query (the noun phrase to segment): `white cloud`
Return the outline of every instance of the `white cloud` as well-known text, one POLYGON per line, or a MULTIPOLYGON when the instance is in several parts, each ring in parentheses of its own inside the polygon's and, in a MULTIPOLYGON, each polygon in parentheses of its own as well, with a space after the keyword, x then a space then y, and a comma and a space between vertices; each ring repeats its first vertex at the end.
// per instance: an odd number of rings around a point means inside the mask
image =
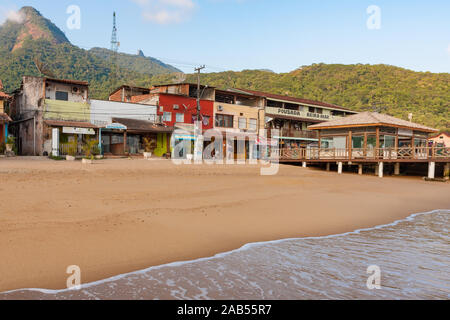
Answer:
POLYGON ((189 19, 191 17, 192 13, 196 6, 193 0, 131 0, 142 7, 142 15, 145 20, 153 23, 162 24, 179 23, 189 19))
POLYGON ((7 21, 10 21, 19 23, 23 23, 25 20, 25 15, 17 10, 7 9, 9 8, 0 7, 0 25, 7 21))

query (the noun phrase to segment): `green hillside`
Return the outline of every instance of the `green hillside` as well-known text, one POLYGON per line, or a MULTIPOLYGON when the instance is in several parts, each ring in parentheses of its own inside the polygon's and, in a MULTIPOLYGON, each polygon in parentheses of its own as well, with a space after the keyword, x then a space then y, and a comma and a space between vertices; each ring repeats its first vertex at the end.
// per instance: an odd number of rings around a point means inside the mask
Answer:
POLYGON ((140 55, 118 54, 117 68, 113 68, 109 50, 98 48, 85 50, 71 44, 61 30, 32 7, 24 7, 19 12, 25 18, 20 22, 7 21, 0 28, 0 78, 3 82, 6 91, 11 91, 19 87, 22 75, 41 75, 36 65, 36 61, 42 64, 48 72, 47 75, 68 79, 72 79, 88 81, 91 86, 91 96, 101 98, 107 98, 109 93, 112 89, 125 82, 137 86, 148 84, 152 76, 158 74, 179 72, 179 70, 158 60, 140 55))
MULTIPOLYGON (((433 73, 416 72, 388 65, 337 65, 315 64, 311 66, 304 66, 290 73, 278 74, 266 71, 248 70, 240 72, 229 72, 202 74, 202 83, 223 88, 233 88, 251 89, 321 101, 336 104, 356 111, 371 110, 379 110, 404 119, 408 119, 408 114, 413 113, 414 121, 444 130, 450 129, 450 74, 446 73, 437 74, 433 73)), ((174 76, 167 75, 153 77, 152 83, 169 82, 174 76)), ((196 82, 196 75, 187 75, 186 82, 196 82)))
MULTIPOLYGON (((290 73, 277 74, 269 70, 247 70, 240 72, 227 72, 202 74, 202 83, 222 88, 237 88, 258 90, 322 101, 339 105, 358 111, 377 109, 406 120, 409 113, 413 113, 414 121, 444 130, 450 130, 450 74, 446 73, 437 74, 433 73, 416 72, 388 65, 337 65, 315 64, 302 67, 290 73)), ((25 7, 20 10, 25 19, 21 23, 8 21, 0 27, 0 76, 7 92, 18 88, 23 75, 40 75, 35 63, 36 59, 51 73, 56 77, 88 81, 91 86, 91 97, 105 99, 112 90, 122 84, 147 87, 156 84, 172 82, 180 78, 179 70, 156 59, 147 57, 140 51, 138 55, 118 54, 117 67, 112 68, 111 51, 100 48, 85 50, 70 44, 63 32, 32 7, 25 7)), ((196 75, 186 75, 186 82, 196 82, 196 75)))

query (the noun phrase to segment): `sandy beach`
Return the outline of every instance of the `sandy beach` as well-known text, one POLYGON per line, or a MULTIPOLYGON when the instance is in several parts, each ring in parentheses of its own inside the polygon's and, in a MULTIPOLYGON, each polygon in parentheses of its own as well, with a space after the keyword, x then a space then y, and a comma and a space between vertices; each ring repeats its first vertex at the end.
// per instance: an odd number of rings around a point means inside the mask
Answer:
POLYGON ((450 208, 450 183, 425 182, 419 178, 360 176, 353 174, 340 174, 291 166, 281 166, 279 174, 274 176, 260 176, 260 166, 175 166, 169 161, 121 160, 102 160, 87 166, 77 162, 26 159, 16 160, 0 159, 0 292, 22 288, 62 289, 66 287, 66 268, 71 265, 80 266, 84 283, 171 262, 190 260, 236 249, 248 243, 280 239, 335 234, 386 224, 418 212, 450 208))

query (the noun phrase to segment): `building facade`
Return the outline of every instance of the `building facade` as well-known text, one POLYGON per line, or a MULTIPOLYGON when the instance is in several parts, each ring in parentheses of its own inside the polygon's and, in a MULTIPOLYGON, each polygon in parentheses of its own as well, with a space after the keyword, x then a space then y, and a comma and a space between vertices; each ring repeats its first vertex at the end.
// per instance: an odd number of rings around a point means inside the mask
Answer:
POLYGON ((77 142, 77 153, 81 153, 82 145, 89 139, 99 139, 98 127, 92 124, 90 120, 89 87, 87 82, 40 77, 26 76, 22 80, 21 87, 14 92, 14 96, 10 108, 11 117, 14 121, 11 125, 11 133, 15 136, 18 152, 22 155, 39 155, 62 154, 67 151, 67 144, 77 142))
POLYGON ((158 121, 157 106, 144 104, 119 102, 113 101, 91 100, 91 123, 99 127, 101 139, 101 149, 106 156, 111 155, 123 155, 127 154, 136 155, 143 154, 145 150, 145 139, 151 139, 151 144, 155 147, 150 151, 156 156, 160 157, 169 152, 167 141, 167 137, 172 133, 174 128, 163 124, 158 121))
POLYGON ((266 128, 273 139, 278 139, 282 148, 303 148, 309 145, 317 145, 318 141, 318 137, 317 132, 308 129, 309 126, 315 124, 340 118, 357 113, 348 109, 332 104, 304 99, 251 90, 233 89, 234 91, 243 92, 264 98, 266 128), (272 135, 271 132, 275 129, 279 131, 278 135, 272 135))
POLYGON ((8 135, 8 125, 11 121, 11 118, 8 116, 7 111, 9 102, 12 98, 10 96, 3 92, 3 85, 1 79, 0 81, 0 145, 6 143, 6 142, 8 135))
POLYGON ((450 147, 450 132, 443 132, 441 133, 433 136, 429 138, 429 142, 433 145, 440 147, 450 147))

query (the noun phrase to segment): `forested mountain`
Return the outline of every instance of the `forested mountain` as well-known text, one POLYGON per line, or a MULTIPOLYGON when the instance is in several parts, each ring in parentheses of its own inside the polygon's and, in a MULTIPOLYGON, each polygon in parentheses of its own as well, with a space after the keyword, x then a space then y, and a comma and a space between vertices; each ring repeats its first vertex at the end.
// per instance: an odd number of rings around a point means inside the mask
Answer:
MULTIPOLYGON (((221 88, 226 88, 230 87, 263 91, 321 101, 339 105, 356 111, 371 110, 378 110, 408 120, 408 113, 413 113, 413 120, 440 129, 450 129, 450 74, 442 73, 416 72, 397 67, 386 65, 339 65, 315 64, 310 66, 304 66, 292 72, 279 74, 267 71, 247 70, 240 72, 228 72, 201 74, 202 83, 221 88)), ((169 82, 174 77, 170 75, 153 76, 152 83, 169 82)), ((196 82, 196 75, 187 75, 186 82, 196 82)))
MULTIPOLYGON (((264 91, 322 101, 339 105, 356 111, 371 110, 379 110, 407 120, 409 113, 413 113, 414 121, 444 130, 450 130, 450 73, 440 73, 416 72, 388 65, 337 65, 316 64, 302 67, 292 72, 279 74, 268 70, 245 70, 241 72, 226 72, 201 74, 201 83, 226 89, 231 87, 264 91)), ((72 45, 61 30, 31 7, 24 7, 19 12, 23 17, 22 21, 8 21, 0 27, 0 76, 7 92, 19 87, 22 75, 40 75, 36 63, 42 71, 55 77, 88 81, 91 86, 91 97, 106 99, 111 90, 122 84, 148 87, 155 84, 184 81, 196 83, 196 74, 181 76, 179 70, 156 59, 147 57, 140 51, 137 55, 133 55, 118 53, 117 64, 113 67, 110 50, 99 48, 85 50, 72 45)))
POLYGON ((85 50, 71 44, 62 31, 49 20, 43 17, 38 11, 31 7, 23 7, 18 13, 19 21, 6 21, 0 28, 0 76, 7 92, 19 87, 22 75, 39 75, 44 74, 55 77, 88 81, 91 83, 91 95, 106 98, 110 90, 125 82, 138 86, 148 84, 152 76, 157 74, 179 72, 179 70, 158 60, 141 55, 133 55, 118 53, 117 58, 117 64, 113 66, 113 61, 110 50, 98 48, 85 50))

